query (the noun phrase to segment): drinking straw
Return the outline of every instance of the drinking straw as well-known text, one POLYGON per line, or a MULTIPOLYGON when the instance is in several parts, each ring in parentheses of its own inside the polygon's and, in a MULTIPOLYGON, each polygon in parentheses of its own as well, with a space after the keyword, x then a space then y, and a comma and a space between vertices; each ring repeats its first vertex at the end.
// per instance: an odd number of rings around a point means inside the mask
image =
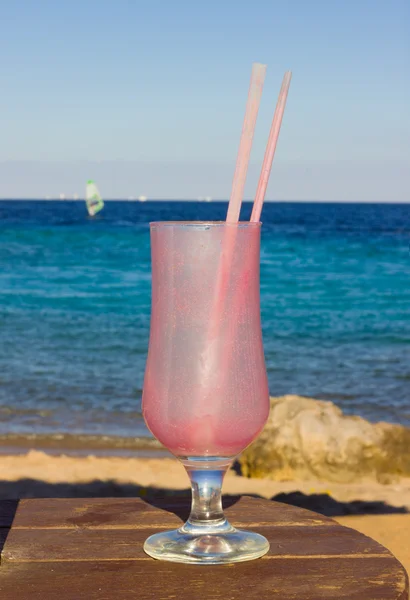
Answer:
MULTIPOLYGON (((251 222, 259 222, 268 183, 281 125, 292 75, 289 70, 284 76, 273 119, 266 149, 264 159, 258 184, 251 217, 251 222)), ((242 308, 244 295, 246 291, 247 284, 246 279, 242 282, 239 282, 239 286, 232 303, 230 310, 234 315, 238 316, 242 308)), ((222 372, 228 371, 231 358, 227 352, 222 358, 222 372)), ((237 322, 232 331, 231 330, 232 340, 236 335, 237 322)), ((228 273, 225 273, 225 277, 229 276, 229 264, 225 261, 225 269, 228 273)), ((233 250, 228 257, 231 261, 233 257, 233 250)), ((244 270, 244 273, 248 270, 247 266, 244 270)), ((232 242, 232 249, 234 245, 232 242)))
MULTIPOLYGON (((251 77, 243 125, 232 186, 226 221, 228 225, 224 233, 222 243, 222 251, 218 266, 212 304, 210 314, 207 338, 207 345, 201 357, 201 379, 203 388, 207 388, 213 376, 219 357, 216 356, 215 347, 220 328, 220 318, 224 307, 230 270, 233 258, 236 238, 236 226, 229 227, 230 223, 234 225, 238 223, 252 144, 257 117, 266 71, 266 65, 255 62, 252 66, 251 77)), ((212 399, 211 402, 219 402, 219 400, 212 399)), ((195 401, 191 406, 195 407, 195 401)))
POLYGON ((266 72, 266 65, 255 63, 252 66, 252 70, 245 115, 235 169, 232 186, 226 221, 229 222, 238 222, 239 218, 244 189, 248 167, 252 144, 262 91, 266 72))
POLYGON ((251 216, 251 222, 259 222, 270 174, 273 160, 279 135, 292 75, 291 71, 287 71, 284 76, 274 115, 269 136, 264 158, 251 216))
MULTIPOLYGON (((244 120, 236 163, 226 221, 228 223, 238 223, 251 150, 254 133, 266 72, 266 65, 259 63, 253 63, 244 120)), ((217 333, 220 315, 225 298, 230 269, 233 258, 236 236, 236 227, 227 226, 222 243, 222 253, 220 262, 217 272, 217 278, 213 306, 210 319, 210 338, 214 337, 217 333)))

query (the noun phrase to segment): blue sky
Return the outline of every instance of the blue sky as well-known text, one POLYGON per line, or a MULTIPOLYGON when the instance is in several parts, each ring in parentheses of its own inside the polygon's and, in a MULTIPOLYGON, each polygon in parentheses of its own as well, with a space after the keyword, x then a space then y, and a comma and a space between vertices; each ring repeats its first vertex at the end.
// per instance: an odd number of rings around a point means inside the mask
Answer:
POLYGON ((242 123, 252 61, 267 63, 268 67, 245 196, 253 196, 283 72, 293 70, 292 84, 268 192, 268 199, 289 199, 410 201, 409 169, 410 157, 410 3, 406 0, 301 0, 205 1, 74 0, 70 2, 11 0, 2 4, 2 66, 0 104, 2 127, 0 150, 0 197, 39 197, 83 193, 85 179, 96 178, 105 197, 115 197, 144 194, 152 198, 194 198, 201 195, 228 198, 242 123))

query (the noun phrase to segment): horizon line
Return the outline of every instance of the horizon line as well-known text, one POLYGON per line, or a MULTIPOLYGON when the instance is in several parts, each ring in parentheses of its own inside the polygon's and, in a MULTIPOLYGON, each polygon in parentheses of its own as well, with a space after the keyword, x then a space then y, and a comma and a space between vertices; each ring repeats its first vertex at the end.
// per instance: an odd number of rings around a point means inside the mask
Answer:
MULTIPOLYGON (((340 204, 410 204, 410 200, 396 200, 392 201, 388 200, 332 200, 310 199, 266 199, 264 203, 295 203, 340 204)), ((192 202, 204 204, 221 203, 228 203, 230 199, 213 199, 210 201, 205 201, 192 198, 148 198, 142 201, 135 197, 131 199, 128 197, 120 197, 116 198, 103 198, 104 202, 134 202, 138 203, 157 202, 192 202)), ((47 198, 41 197, 0 197, 0 202, 12 201, 21 202, 56 202, 60 203, 69 202, 85 202, 85 198, 78 198, 76 199, 68 197, 62 199, 58 197, 51 197, 47 198)), ((252 199, 244 199, 243 203, 251 204, 255 201, 252 199)))

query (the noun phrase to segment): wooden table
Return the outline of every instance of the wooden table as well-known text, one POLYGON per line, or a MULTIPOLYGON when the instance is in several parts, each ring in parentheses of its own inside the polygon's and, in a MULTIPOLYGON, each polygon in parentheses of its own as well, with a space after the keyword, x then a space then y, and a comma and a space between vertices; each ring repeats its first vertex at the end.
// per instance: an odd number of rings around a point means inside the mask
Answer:
POLYGON ((0 539, 5 539, 0 570, 0 600, 217 600, 253 599, 300 600, 346 599, 353 600, 408 600, 408 580, 404 568, 383 546, 355 531, 341 526, 330 519, 306 510, 265 500, 244 497, 226 500, 227 514, 233 524, 262 533, 269 539, 272 548, 266 556, 256 561, 224 566, 195 566, 154 561, 142 552, 143 541, 154 531, 178 526, 187 515, 188 507, 186 501, 160 500, 153 503, 139 499, 44 499, 22 500, 17 504, 7 500, 0 503, 0 539))

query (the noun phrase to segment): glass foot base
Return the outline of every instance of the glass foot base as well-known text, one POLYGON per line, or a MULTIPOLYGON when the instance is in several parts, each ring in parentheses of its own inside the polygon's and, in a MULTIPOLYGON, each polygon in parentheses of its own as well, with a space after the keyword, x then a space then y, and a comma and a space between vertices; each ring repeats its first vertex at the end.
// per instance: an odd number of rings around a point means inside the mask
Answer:
POLYGON ((258 534, 233 528, 220 533, 213 532, 209 533, 203 532, 186 532, 183 527, 177 530, 159 533, 153 535, 147 539, 144 545, 144 551, 150 556, 156 559, 174 562, 201 564, 228 564, 256 559, 264 555, 269 549, 269 542, 262 536, 258 534))

